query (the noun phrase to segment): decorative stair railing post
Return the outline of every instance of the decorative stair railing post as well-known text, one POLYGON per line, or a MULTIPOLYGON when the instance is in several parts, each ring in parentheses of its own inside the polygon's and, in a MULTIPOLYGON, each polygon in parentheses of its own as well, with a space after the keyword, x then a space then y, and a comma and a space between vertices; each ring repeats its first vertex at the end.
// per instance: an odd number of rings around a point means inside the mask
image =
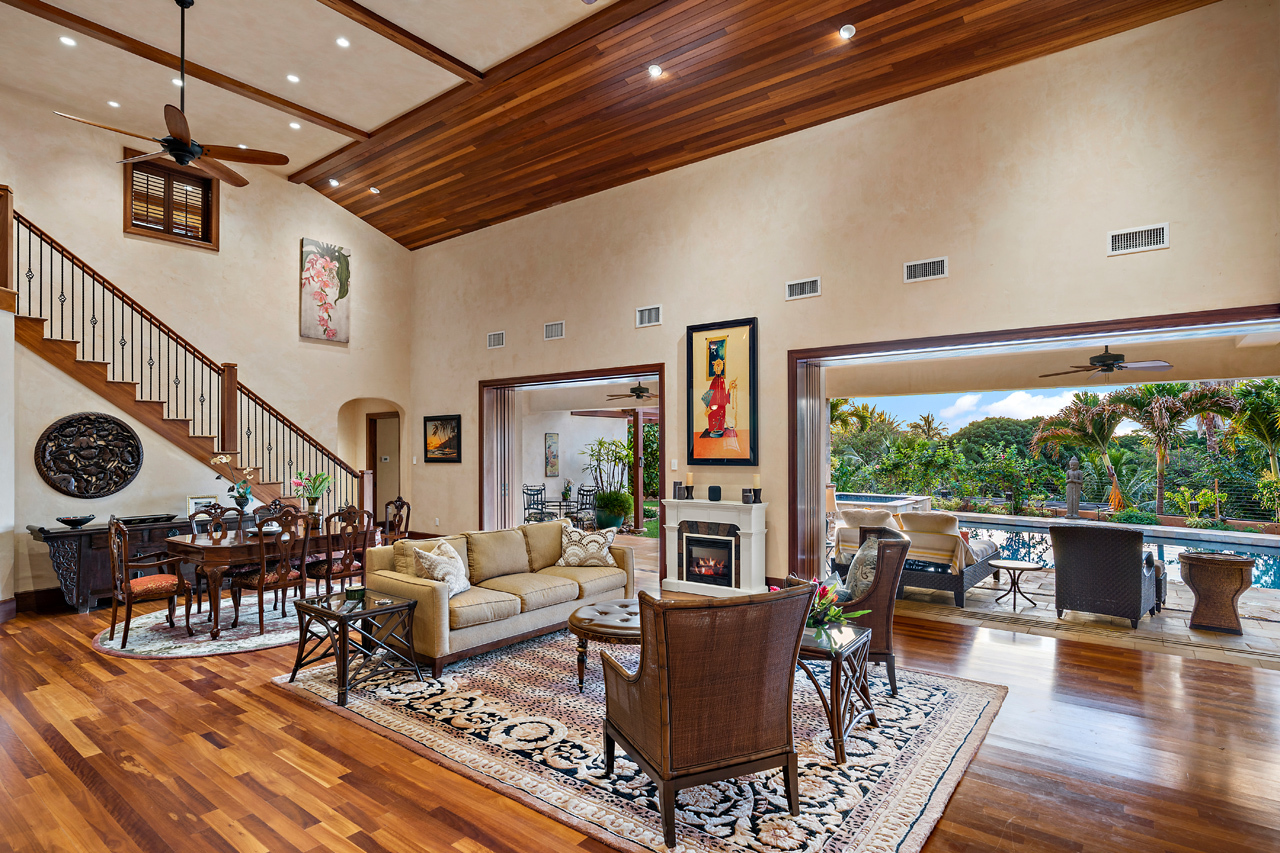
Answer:
POLYGON ((17 291, 17 275, 16 256, 17 244, 16 232, 17 226, 14 219, 14 201, 12 189, 5 185, 0 185, 0 220, 5 224, 0 233, 0 288, 17 291))
POLYGON ((373 480, 374 472, 368 469, 359 471, 357 508, 373 512, 376 522, 377 514, 373 506, 374 496, 373 480))
POLYGON ((239 394, 238 367, 236 363, 223 363, 220 389, 221 401, 221 418, 219 430, 219 447, 222 454, 233 455, 238 453, 238 412, 239 394))

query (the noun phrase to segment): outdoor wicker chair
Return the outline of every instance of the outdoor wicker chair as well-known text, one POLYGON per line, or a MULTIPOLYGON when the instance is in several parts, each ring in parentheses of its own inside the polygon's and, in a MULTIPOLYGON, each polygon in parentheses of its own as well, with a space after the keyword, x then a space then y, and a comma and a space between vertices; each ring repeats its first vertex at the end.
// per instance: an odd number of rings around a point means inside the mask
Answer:
POLYGON ((1147 564, 1144 558, 1142 531, 1097 525, 1054 525, 1049 528, 1053 551, 1056 577, 1056 607, 1059 618, 1067 609, 1128 619, 1134 629, 1144 614, 1155 615, 1159 598, 1158 566, 1147 564))

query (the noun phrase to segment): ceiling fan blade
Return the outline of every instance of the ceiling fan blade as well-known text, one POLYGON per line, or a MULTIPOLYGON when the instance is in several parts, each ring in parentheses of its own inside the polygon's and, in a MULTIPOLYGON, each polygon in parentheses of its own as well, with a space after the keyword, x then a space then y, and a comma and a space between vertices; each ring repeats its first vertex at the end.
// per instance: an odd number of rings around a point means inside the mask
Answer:
POLYGON ((1164 371, 1172 369, 1172 365, 1166 361, 1160 360, 1150 360, 1152 361, 1132 362, 1127 362, 1120 365, 1121 369, 1130 370, 1153 371, 1164 371))
POLYGON ((159 142, 156 139, 98 123, 67 114, 55 111, 56 115, 78 122, 124 135, 139 139, 159 142))
POLYGON ((156 159, 167 156, 167 152, 161 151, 137 156, 125 159, 117 162, 121 164, 125 164, 141 162, 156 159))
POLYGON ((248 180, 224 164, 215 159, 204 157, 191 161, 190 165, 208 174, 233 186, 242 187, 248 184, 248 180))
POLYGON ((172 105, 166 105, 164 109, 165 122, 170 136, 186 144, 191 143, 191 136, 189 126, 185 117, 180 109, 172 105))
POLYGON ((285 155, 269 151, 254 149, 243 149, 238 147, 214 145, 201 145, 205 155, 214 157, 220 160, 261 165, 280 166, 288 165, 290 159, 285 155))
POLYGON ((1096 369, 1092 367, 1087 367, 1085 368, 1080 368, 1054 373, 1040 375, 1038 378, 1046 378, 1089 372, 1096 369))

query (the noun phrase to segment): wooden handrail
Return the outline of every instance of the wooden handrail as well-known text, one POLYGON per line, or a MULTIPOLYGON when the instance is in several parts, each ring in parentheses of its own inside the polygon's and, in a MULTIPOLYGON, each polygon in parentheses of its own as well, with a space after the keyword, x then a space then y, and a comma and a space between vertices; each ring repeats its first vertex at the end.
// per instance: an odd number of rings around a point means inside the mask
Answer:
POLYGON ((325 446, 286 416, 242 383, 239 383, 239 390, 252 401, 296 433, 324 456, 340 468, 355 477, 360 477, 358 472, 331 452, 325 446))
POLYGON ((13 211, 13 218, 46 243, 56 249, 62 256, 131 309, 157 327, 212 371, 220 375, 222 371, 221 366, 127 294, 98 273, 69 250, 17 211, 13 211))

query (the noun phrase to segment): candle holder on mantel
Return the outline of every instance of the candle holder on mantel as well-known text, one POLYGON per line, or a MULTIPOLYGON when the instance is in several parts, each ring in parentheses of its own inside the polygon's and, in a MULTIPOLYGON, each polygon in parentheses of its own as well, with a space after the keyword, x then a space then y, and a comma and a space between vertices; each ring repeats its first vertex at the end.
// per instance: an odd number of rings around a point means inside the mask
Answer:
POLYGON ((754 503, 762 503, 762 488, 753 488, 752 491, 753 493, 754 503))
POLYGON ((742 488, 742 504, 752 504, 755 502, 754 497, 755 490, 751 488, 742 488))

